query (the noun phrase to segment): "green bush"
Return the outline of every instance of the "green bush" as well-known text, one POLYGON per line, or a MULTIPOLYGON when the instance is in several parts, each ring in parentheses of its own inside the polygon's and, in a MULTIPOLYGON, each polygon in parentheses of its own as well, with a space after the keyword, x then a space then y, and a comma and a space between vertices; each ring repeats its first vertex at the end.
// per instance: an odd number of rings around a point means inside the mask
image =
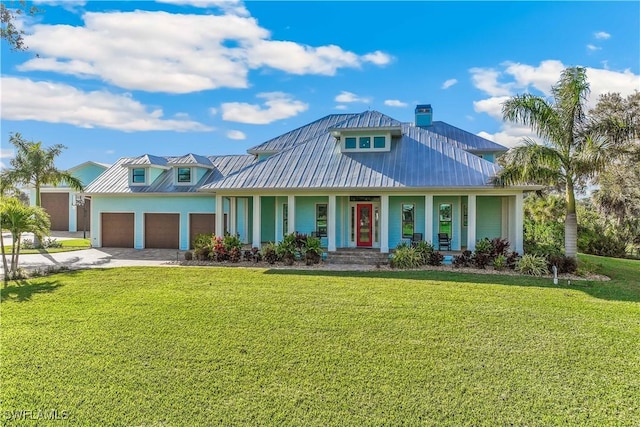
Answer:
POLYGON ((524 274, 536 276, 541 276, 548 273, 547 260, 545 257, 533 254, 525 254, 520 258, 516 264, 516 271, 524 274))
POLYGON ((321 246, 321 239, 316 237, 307 237, 304 248, 303 249, 304 253, 304 257, 307 265, 318 264, 320 261, 323 250, 321 246))
POLYGON ((473 263, 475 267, 480 269, 484 269, 491 263, 492 257, 493 247, 490 241, 486 238, 476 241, 476 246, 472 257, 473 263))
POLYGON ((500 271, 504 270, 507 266, 507 257, 502 254, 498 254, 493 260, 493 266, 495 270, 500 271))
POLYGON ((470 267, 472 264, 472 257, 473 253, 468 250, 464 250, 461 255, 457 255, 453 257, 453 263, 452 261, 453 266, 457 268, 470 267))
POLYGON ((399 268, 403 269, 416 268, 422 265, 422 257, 420 253, 415 248, 405 245, 397 248, 391 258, 391 266, 394 268, 399 268))
POLYGON ((296 256, 298 252, 298 237, 297 233, 291 233, 284 236, 283 240, 277 245, 276 250, 279 259, 282 259, 287 265, 291 265, 295 262, 296 256))
POLYGON ((261 257, 268 263, 272 265, 278 260, 277 246, 273 242, 269 242, 268 244, 262 247, 261 252, 261 257))
POLYGON ((442 263, 444 259, 444 255, 437 251, 433 251, 435 252, 431 252, 427 261, 427 264, 431 266, 440 266, 442 263))
POLYGON ((559 274, 568 273, 574 273, 577 269, 577 262, 576 258, 568 257, 561 255, 556 255, 547 257, 548 267, 549 271, 552 271, 552 266, 555 265, 559 274))
MULTIPOLYGON (((431 258, 435 251, 434 246, 428 242, 424 241, 419 241, 413 246, 420 256, 422 265, 428 264, 431 258)), ((401 247, 400 244, 397 249, 401 247)), ((403 247, 407 247, 406 245, 403 247)))

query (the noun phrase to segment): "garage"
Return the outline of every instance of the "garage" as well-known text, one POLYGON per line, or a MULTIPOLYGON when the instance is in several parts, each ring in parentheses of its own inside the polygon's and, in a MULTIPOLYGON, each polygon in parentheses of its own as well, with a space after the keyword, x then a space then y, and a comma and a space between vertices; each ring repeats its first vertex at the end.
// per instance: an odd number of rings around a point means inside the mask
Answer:
POLYGON ((189 242, 190 248, 193 248, 193 243, 197 234, 213 234, 215 227, 215 214, 201 214, 191 213, 189 219, 190 217, 190 223, 189 242))
POLYGON ((109 247, 134 248, 134 213, 102 213, 101 218, 102 232, 101 234, 103 247, 109 247))
POLYGON ((180 218, 179 214, 159 213, 145 213, 145 248, 158 248, 179 249, 179 228, 180 218))
POLYGON ((83 206, 77 206, 76 211, 76 217, 77 231, 90 231, 90 214, 91 208, 90 199, 86 198, 85 197, 83 206), (85 221, 86 223, 86 229, 85 226, 85 221))
POLYGON ((41 193, 41 205, 50 216, 51 224, 51 231, 69 231, 69 193, 41 193))

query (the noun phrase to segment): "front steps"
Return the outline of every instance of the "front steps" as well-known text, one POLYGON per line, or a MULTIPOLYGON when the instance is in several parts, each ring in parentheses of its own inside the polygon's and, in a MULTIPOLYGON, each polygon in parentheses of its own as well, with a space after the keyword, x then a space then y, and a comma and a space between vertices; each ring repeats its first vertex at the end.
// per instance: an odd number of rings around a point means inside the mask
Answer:
POLYGON ((340 248, 333 252, 328 252, 326 261, 330 264, 339 264, 344 265, 348 264, 361 265, 387 265, 389 262, 389 253, 381 253, 379 248, 340 248))

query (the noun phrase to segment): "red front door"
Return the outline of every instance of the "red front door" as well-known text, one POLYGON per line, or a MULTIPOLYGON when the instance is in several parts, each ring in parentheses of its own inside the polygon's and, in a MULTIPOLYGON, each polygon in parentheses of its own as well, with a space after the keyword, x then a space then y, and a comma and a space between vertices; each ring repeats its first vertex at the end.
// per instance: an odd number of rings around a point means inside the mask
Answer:
POLYGON ((357 204, 357 222, 356 224, 357 228, 356 232, 357 238, 357 246, 362 247, 372 247, 372 204, 357 204))

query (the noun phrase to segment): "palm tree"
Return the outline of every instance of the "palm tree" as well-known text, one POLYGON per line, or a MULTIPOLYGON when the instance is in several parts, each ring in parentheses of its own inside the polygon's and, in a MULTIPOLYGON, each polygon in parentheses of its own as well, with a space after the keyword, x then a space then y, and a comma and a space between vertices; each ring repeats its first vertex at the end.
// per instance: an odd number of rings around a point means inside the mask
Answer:
POLYGON ((0 203, 0 227, 11 232, 13 243, 11 253, 11 261, 9 266, 6 259, 6 253, 3 241, 0 240, 2 252, 5 286, 9 278, 16 277, 18 268, 22 233, 29 232, 40 238, 49 232, 50 222, 48 214, 40 207, 34 206, 26 206, 18 199, 14 197, 4 197, 0 203))
POLYGON ((10 161, 12 169, 6 172, 6 179, 13 184, 20 184, 33 186, 35 189, 35 206, 41 206, 40 190, 43 185, 58 185, 64 182, 73 189, 79 192, 83 191, 83 186, 81 181, 66 171, 57 170, 54 163, 57 156, 58 157, 66 147, 61 144, 43 148, 41 142, 27 141, 22 138, 21 134, 15 133, 10 136, 9 142, 15 146, 17 150, 15 158, 10 161))
POLYGON ((552 88, 553 103, 542 97, 528 94, 514 96, 502 104, 503 120, 530 126, 543 143, 526 138, 523 145, 510 149, 503 159, 505 166, 494 178, 494 184, 500 186, 519 184, 534 184, 545 185, 563 189, 566 200, 565 239, 565 256, 575 258, 577 254, 577 223, 575 193, 577 189, 584 185, 599 171, 603 169, 607 161, 607 139, 593 136, 588 130, 588 121, 585 108, 587 97, 590 91, 585 68, 579 67, 571 67, 562 71, 559 81, 552 88))

